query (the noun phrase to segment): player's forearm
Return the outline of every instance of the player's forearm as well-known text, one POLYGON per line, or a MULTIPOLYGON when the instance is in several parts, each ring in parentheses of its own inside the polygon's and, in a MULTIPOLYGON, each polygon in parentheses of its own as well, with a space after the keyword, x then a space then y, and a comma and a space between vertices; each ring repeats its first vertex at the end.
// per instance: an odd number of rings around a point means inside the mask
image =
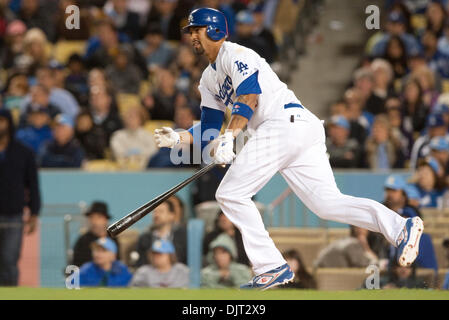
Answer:
MULTIPOLYGON (((235 137, 239 135, 241 131, 245 128, 249 120, 247 113, 246 116, 238 114, 233 111, 230 121, 228 125, 227 130, 232 130, 233 136, 235 137)), ((249 94, 245 95, 242 95, 238 97, 235 104, 239 107, 238 104, 241 103, 247 106, 254 112, 257 106, 258 96, 257 94, 249 94)))

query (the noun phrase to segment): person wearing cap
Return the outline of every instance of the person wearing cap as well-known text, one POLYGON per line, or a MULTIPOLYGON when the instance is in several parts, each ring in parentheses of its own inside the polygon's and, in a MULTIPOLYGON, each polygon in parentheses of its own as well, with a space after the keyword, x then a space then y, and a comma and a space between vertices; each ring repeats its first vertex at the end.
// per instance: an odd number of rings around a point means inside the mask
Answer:
MULTIPOLYGON (((406 184, 405 188, 405 192, 407 196, 409 206, 414 208, 417 210, 419 209, 420 205, 420 194, 416 186, 412 184, 406 184)), ((418 214, 420 216, 419 211, 418 214)))
POLYGON ((78 142, 74 138, 74 125, 71 119, 61 113, 55 119, 55 125, 53 131, 54 138, 45 144, 44 144, 39 153, 39 162, 41 167, 66 168, 80 168, 84 159, 84 152, 78 142))
POLYGON ((411 34, 407 33, 407 26, 405 18, 403 14, 395 11, 388 14, 388 21, 386 25, 386 29, 382 36, 373 46, 371 51, 371 55, 376 57, 383 56, 387 49, 387 45, 392 36, 396 36, 400 38, 404 43, 407 54, 410 55, 420 52, 420 47, 419 43, 415 37, 411 34))
POLYGON ((435 208, 440 207, 443 196, 447 189, 443 170, 437 160, 431 157, 427 157, 420 160, 416 171, 411 180, 418 191, 420 195, 420 207, 427 208, 435 208))
POLYGON ((24 231, 29 234, 36 230, 38 222, 38 217, 41 205, 40 191, 39 187, 36 160, 33 151, 24 145, 15 138, 15 129, 10 111, 0 108, 0 286, 16 286, 18 283, 19 272, 17 264, 20 256, 22 242, 22 238, 24 231), (26 207, 29 214, 23 215, 26 207))
POLYGON ((92 255, 92 261, 82 265, 80 269, 80 287, 127 287, 132 277, 132 275, 126 265, 116 259, 118 251, 116 243, 111 239, 107 237, 102 237, 91 243, 92 255))
POLYGON ((248 266, 235 262, 237 258, 237 249, 233 239, 228 235, 222 232, 215 240, 210 243, 208 257, 209 265, 201 270, 201 287, 210 288, 217 288, 238 287, 247 282, 247 279, 251 277, 251 271, 248 266))
MULTIPOLYGON (((417 206, 413 206, 411 199, 419 197, 418 189, 414 185, 406 183, 402 176, 398 175, 389 175, 385 181, 384 186, 385 194, 383 204, 403 217, 408 218, 421 217, 421 214, 417 206)), ((417 258, 415 262, 418 267, 425 268, 430 268, 436 271, 438 270, 438 265, 434 248, 431 237, 428 233, 423 233, 420 240, 420 250, 417 258)), ((383 257, 386 258, 390 255, 394 254, 395 250, 390 244, 383 242, 383 257)), ((375 247, 382 247, 382 243, 378 242, 379 238, 374 235, 370 237, 372 242, 375 238, 378 245, 375 247)))
POLYGON ((23 143, 33 149, 33 151, 37 154, 42 146, 53 138, 53 134, 50 125, 51 118, 50 116, 49 109, 45 107, 38 107, 36 108, 31 108, 28 113, 27 118, 27 124, 23 127, 18 130, 16 134, 16 138, 23 143))
POLYGON ((181 225, 175 225, 176 214, 174 205, 171 201, 166 200, 157 207, 155 209, 152 216, 152 223, 149 228, 149 229, 140 235, 137 244, 136 251, 139 257, 135 265, 139 267, 147 263, 147 252, 152 246, 155 241, 160 240, 168 240, 175 246, 175 254, 178 261, 185 264, 187 263, 187 231, 185 227, 181 225))
POLYGON ((349 138, 350 130, 350 125, 347 119, 342 116, 333 116, 330 120, 328 127, 328 135, 329 139, 327 139, 326 144, 330 163, 333 168, 355 168, 359 167, 361 154, 360 153, 360 147, 358 143, 355 139, 349 138))
POLYGON ((148 261, 148 263, 138 268, 135 273, 131 282, 131 286, 136 287, 171 288, 187 288, 189 284, 189 268, 184 264, 177 262, 174 245, 171 241, 162 239, 160 239, 153 242, 146 254, 148 261))
POLYGON ((175 54, 175 52, 173 48, 163 36, 161 26, 157 23, 153 23, 148 26, 144 35, 143 39, 136 42, 136 47, 139 51, 142 56, 146 61, 147 68, 150 70, 154 70, 158 67, 164 68, 168 66, 173 59, 175 54))
POLYGON ((425 157, 429 155, 430 149, 429 145, 431 140, 435 137, 443 137, 449 139, 448 131, 448 127, 444 121, 442 114, 438 113, 433 113, 428 116, 427 122, 427 133, 421 136, 417 139, 413 145, 410 158, 410 168, 415 169, 418 163, 418 160, 425 157))
MULTIPOLYGON (((108 211, 108 207, 106 203, 101 201, 94 201, 85 213, 88 224, 88 230, 77 239, 73 248, 73 252, 72 265, 80 266, 87 262, 92 260, 91 244, 99 239, 107 236, 107 226, 111 217, 108 211)), ((119 248, 119 244, 116 238, 113 239, 118 249, 119 248)), ((117 259, 120 259, 119 251, 117 251, 117 259)))
POLYGON ((449 143, 446 137, 435 137, 433 138, 432 138, 429 144, 430 151, 429 155, 434 158, 438 161, 441 167, 444 172, 444 176, 447 176, 449 173, 449 143))
POLYGON ((59 114, 61 114, 61 110, 55 105, 50 102, 50 92, 46 87, 39 84, 33 85, 30 90, 30 100, 25 106, 20 117, 19 127, 26 127, 29 114, 35 111, 40 110, 45 111, 49 116, 52 121, 59 114))
POLYGON ((249 10, 241 10, 236 16, 236 34, 230 38, 230 41, 234 42, 251 49, 258 53, 262 57, 269 63, 273 63, 276 53, 273 49, 272 44, 260 35, 255 34, 256 29, 256 22, 252 14, 249 10))

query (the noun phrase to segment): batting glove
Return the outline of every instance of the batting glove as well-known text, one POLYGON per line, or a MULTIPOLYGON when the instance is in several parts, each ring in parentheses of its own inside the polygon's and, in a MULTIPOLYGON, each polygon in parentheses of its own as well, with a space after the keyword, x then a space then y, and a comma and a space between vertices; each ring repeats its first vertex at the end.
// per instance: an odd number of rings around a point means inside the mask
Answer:
POLYGON ((235 157, 236 156, 233 150, 233 142, 234 138, 233 137, 232 132, 228 131, 223 135, 222 135, 217 138, 218 142, 218 144, 214 157, 215 161, 219 164, 227 164, 232 162, 232 161, 235 157))
POLYGON ((162 129, 157 129, 156 128, 154 137, 156 143, 159 148, 164 147, 172 148, 178 144, 180 143, 180 135, 171 128, 169 127, 162 127, 162 129))

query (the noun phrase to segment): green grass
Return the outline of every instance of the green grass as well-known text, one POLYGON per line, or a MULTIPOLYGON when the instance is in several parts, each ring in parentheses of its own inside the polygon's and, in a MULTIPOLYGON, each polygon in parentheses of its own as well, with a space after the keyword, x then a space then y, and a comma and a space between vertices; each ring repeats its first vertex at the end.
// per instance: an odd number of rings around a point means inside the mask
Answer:
POLYGON ((149 300, 335 300, 409 300, 449 300, 449 291, 429 290, 369 290, 347 291, 331 291, 275 290, 275 289, 263 292, 259 291, 225 289, 227 290, 199 289, 188 290, 186 289, 105 289, 101 288, 95 289, 85 289, 76 290, 45 288, 31 288, 22 287, 18 288, 0 288, 0 300, 30 299, 49 300, 112 300, 116 299, 149 300))

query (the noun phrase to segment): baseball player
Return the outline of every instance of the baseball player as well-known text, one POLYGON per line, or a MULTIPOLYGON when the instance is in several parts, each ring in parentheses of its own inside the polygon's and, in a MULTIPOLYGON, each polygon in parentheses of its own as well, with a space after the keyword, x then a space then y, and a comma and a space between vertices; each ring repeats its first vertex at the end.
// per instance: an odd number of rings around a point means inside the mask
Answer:
POLYGON ((266 231, 260 214, 251 198, 279 171, 294 192, 307 207, 320 217, 382 233, 390 243, 399 249, 399 265, 406 266, 412 264, 418 253, 418 245, 423 229, 423 221, 418 217, 406 219, 377 202, 369 199, 358 198, 342 194, 337 187, 329 161, 326 155, 325 132, 322 122, 300 102, 293 92, 280 80, 264 59, 252 50, 226 40, 228 33, 225 16, 218 10, 207 8, 199 8, 191 12, 185 30, 190 33, 193 48, 196 54, 206 56, 210 63, 203 73, 199 86, 201 97, 201 122, 187 131, 177 132, 167 127, 155 130, 155 138, 158 146, 171 148, 184 143, 195 143, 204 148, 208 141, 198 141, 196 132, 201 131, 201 137, 211 135, 204 133, 210 129, 220 130, 226 108, 232 109, 232 115, 225 133, 215 138, 214 160, 221 164, 232 163, 216 192, 216 198, 223 212, 241 232, 246 253, 251 263, 256 276, 241 288, 258 288, 263 290, 287 283, 294 279, 294 274, 266 231), (233 150, 234 140, 246 126, 251 136, 237 156, 233 150))

